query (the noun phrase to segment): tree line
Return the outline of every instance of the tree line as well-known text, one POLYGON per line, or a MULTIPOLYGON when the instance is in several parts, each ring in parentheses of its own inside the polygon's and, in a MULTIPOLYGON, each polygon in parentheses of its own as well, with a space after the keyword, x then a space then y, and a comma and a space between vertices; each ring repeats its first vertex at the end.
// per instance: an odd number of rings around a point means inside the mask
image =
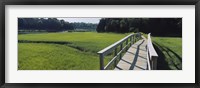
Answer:
POLYGON ((93 29, 95 30, 97 26, 97 24, 87 23, 80 22, 70 23, 64 20, 59 20, 56 18, 18 18, 18 30, 36 31, 42 31, 53 32, 66 31, 70 31, 76 29, 93 29))
POLYGON ((152 33, 152 35, 159 36, 182 36, 182 18, 102 18, 97 26, 96 32, 111 32, 122 33, 133 32, 137 32, 152 33))
POLYGON ((96 30, 97 24, 91 23, 77 22, 76 22, 72 23, 72 24, 75 29, 88 29, 86 30, 91 29, 96 30))

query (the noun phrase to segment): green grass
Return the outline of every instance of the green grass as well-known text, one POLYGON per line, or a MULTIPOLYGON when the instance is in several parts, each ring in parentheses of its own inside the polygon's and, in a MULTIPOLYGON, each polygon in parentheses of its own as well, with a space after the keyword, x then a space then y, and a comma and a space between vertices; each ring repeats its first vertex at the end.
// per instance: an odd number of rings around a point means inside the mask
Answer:
POLYGON ((156 49, 157 47, 157 51, 159 56, 158 60, 159 58, 158 63, 158 69, 163 69, 170 70, 168 69, 177 70, 181 70, 182 68, 182 38, 170 37, 153 37, 153 42, 155 46, 156 49))
MULTIPOLYGON (((20 41, 24 40, 29 41, 36 42, 40 41, 45 43, 18 43, 18 69, 21 70, 94 70, 94 69, 98 70, 99 68, 99 57, 97 53, 99 51, 119 40, 128 35, 128 34, 103 33, 87 32, 69 32, 71 33, 66 32, 60 33, 51 33, 31 34, 22 34, 18 35, 18 40, 20 41), (58 42, 66 42, 66 44, 61 44, 58 42)), ((108 63, 110 59, 106 59, 112 57, 111 55, 105 58, 105 64, 108 63)))
POLYGON ((59 69, 66 69, 70 70, 71 69, 76 70, 81 69, 85 69, 87 68, 89 70, 95 69, 99 69, 99 65, 98 60, 96 57, 97 56, 86 52, 82 52, 76 49, 69 47, 65 45, 51 44, 46 44, 28 43, 19 43, 19 70, 37 70, 44 69, 42 70, 59 69))
POLYGON ((75 32, 69 33, 65 32, 63 33, 50 33, 34 34, 28 34, 20 35, 18 36, 18 40, 22 40, 39 41, 46 41, 63 42, 68 42, 72 43, 69 45, 73 47, 78 47, 83 49, 87 51, 91 51, 91 52, 95 53, 102 49, 119 40, 128 35, 129 34, 122 34, 108 33, 104 33, 88 32, 75 32))
MULTIPOLYGON (((159 70, 181 70, 182 68, 182 38, 180 37, 152 37, 151 35, 151 37, 153 41, 154 47, 159 56, 158 58, 158 62, 157 66, 159 70)), ((144 37, 148 38, 146 37, 149 35, 142 33, 144 37)))
MULTIPOLYGON (((128 33, 126 34, 105 33, 87 32, 61 32, 59 33, 47 33, 25 34, 19 34, 18 36, 18 40, 21 41, 28 41, 27 43, 23 43, 19 42, 18 45, 18 69, 21 70, 99 70, 99 57, 97 53, 99 51, 103 49, 121 39, 128 35, 128 33), (36 43, 39 42, 41 43, 36 43)), ((171 69, 175 70, 178 69, 182 69, 182 38, 168 37, 151 37, 153 38, 153 42, 156 50, 159 55, 158 62, 158 69, 164 69, 168 70, 171 69)), ((106 56, 104 61, 105 65, 108 63, 113 56, 113 51, 112 54, 106 56)), ((144 36, 146 37, 145 33, 144 36)))

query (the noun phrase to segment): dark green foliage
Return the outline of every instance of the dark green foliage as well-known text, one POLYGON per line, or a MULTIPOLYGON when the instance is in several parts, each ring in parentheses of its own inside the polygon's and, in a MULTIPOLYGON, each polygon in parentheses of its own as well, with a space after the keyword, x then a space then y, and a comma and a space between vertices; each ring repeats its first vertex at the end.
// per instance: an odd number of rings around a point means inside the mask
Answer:
POLYGON ((107 19, 102 18, 99 23, 96 30, 98 31, 96 32, 105 32, 106 20, 107 19))
POLYGON ((72 24, 68 22, 66 22, 63 20, 59 20, 56 18, 46 18, 48 19, 40 18, 18 18, 18 30, 25 30, 34 31, 38 30, 36 31, 44 30, 50 32, 56 32, 60 31, 73 30, 74 28, 72 24))
POLYGON ((152 35, 157 36, 182 36, 182 18, 102 18, 99 23, 96 30, 98 31, 96 32, 111 32, 122 33, 133 32, 137 32, 152 33, 152 35))
POLYGON ((72 23, 67 22, 63 20, 59 20, 56 18, 19 18, 18 21, 18 29, 22 31, 27 31, 25 32, 29 31, 30 32, 35 31, 33 32, 38 31, 43 31, 52 32, 67 31, 77 31, 73 29, 79 29, 86 31, 95 31, 95 30, 97 26, 97 24, 89 23, 78 22, 72 23))

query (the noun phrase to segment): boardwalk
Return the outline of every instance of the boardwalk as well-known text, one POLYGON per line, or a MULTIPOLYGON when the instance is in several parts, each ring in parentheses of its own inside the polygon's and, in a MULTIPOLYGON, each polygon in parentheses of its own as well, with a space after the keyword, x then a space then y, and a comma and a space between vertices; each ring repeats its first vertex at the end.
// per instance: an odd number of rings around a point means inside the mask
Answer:
POLYGON ((100 70, 106 70, 110 69, 112 63, 114 63, 115 68, 113 69, 116 70, 156 70, 157 68, 157 61, 158 55, 155 50, 152 43, 151 38, 151 33, 148 34, 148 39, 147 39, 139 33, 134 33, 136 34, 131 34, 118 41, 111 45, 98 52, 100 61, 100 70), (104 65, 104 57, 110 53, 112 53, 110 52, 114 51, 114 57, 107 63, 109 64, 104 65), (127 51, 126 52, 122 58, 121 55, 123 51, 127 51), (118 52, 117 47, 120 47, 120 49, 118 52), (120 61, 117 63, 118 58, 120 58, 120 61), (138 42, 134 43, 135 39, 138 42), (128 40, 130 40, 130 41, 128 44, 128 40), (126 49, 129 48, 128 50, 126 49), (142 40, 141 38, 142 36, 142 40), (124 44, 125 42, 125 46, 124 44), (139 39, 141 40, 138 40, 139 39))
POLYGON ((128 50, 124 55, 117 65, 114 70, 146 70, 147 68, 147 49, 146 51, 147 39, 143 36, 141 37, 144 38, 140 40, 131 46, 128 50))

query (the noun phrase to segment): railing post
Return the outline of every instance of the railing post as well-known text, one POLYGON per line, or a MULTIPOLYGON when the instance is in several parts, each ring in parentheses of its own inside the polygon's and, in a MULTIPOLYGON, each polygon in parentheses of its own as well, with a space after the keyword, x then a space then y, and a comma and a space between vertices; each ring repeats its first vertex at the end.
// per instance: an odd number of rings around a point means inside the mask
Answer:
POLYGON ((101 54, 99 54, 100 60, 100 70, 104 70, 104 56, 101 52, 101 54))
MULTIPOLYGON (((122 50, 123 46, 123 41, 120 46, 120 52, 122 50)), ((120 59, 122 59, 122 51, 120 54, 120 59)))
POLYGON ((137 33, 134 37, 134 44, 136 42, 137 38, 137 33))
MULTIPOLYGON (((117 48, 115 48, 114 56, 118 55, 117 54, 117 48)), ((114 62, 114 66, 118 65, 117 64, 117 58, 114 62)))
POLYGON ((139 34, 139 39, 141 39, 141 33, 137 33, 139 34))
POLYGON ((126 52, 128 49, 128 39, 126 39, 126 52))
POLYGON ((150 58, 150 65, 152 71, 153 69, 153 61, 151 56, 150 58))
POLYGON ((130 43, 131 41, 130 45, 131 43, 130 48, 133 43, 133 34, 130 38, 130 43))
POLYGON ((153 70, 157 70, 157 57, 153 56, 152 59, 152 68, 153 70))

